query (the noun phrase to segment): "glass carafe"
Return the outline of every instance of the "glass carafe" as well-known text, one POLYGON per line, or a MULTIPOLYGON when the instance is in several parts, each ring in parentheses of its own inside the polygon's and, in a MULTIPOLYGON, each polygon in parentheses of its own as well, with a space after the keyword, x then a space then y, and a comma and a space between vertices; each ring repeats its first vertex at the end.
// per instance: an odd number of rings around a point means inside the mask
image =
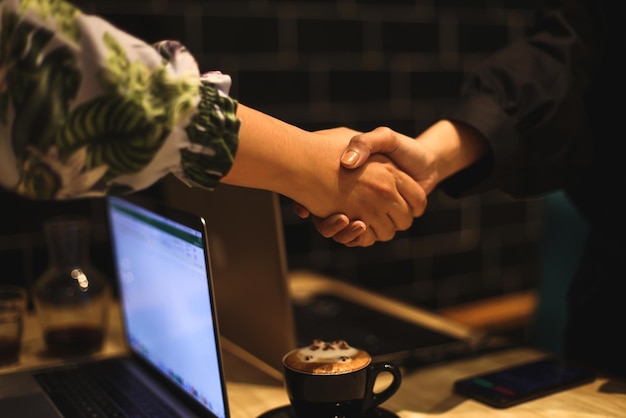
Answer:
POLYGON ((108 278, 93 266, 90 260, 90 225, 86 218, 52 218, 44 223, 44 231, 49 258, 47 268, 34 284, 33 294, 36 311, 41 326, 48 355, 59 357, 71 357, 87 355, 99 351, 102 347, 107 327, 108 309, 111 302, 111 288, 108 278))

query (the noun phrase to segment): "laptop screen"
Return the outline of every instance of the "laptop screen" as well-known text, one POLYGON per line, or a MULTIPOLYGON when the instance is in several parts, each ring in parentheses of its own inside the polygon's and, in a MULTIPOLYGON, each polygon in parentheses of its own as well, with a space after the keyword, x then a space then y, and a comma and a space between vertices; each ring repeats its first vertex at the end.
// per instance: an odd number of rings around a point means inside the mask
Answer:
POLYGON ((218 337, 211 293, 205 232, 202 219, 196 218, 197 225, 185 224, 122 198, 110 197, 108 201, 108 214, 113 246, 113 254, 118 280, 120 299, 128 344, 133 352, 155 367, 158 371, 218 417, 227 417, 224 383, 221 372, 218 337))

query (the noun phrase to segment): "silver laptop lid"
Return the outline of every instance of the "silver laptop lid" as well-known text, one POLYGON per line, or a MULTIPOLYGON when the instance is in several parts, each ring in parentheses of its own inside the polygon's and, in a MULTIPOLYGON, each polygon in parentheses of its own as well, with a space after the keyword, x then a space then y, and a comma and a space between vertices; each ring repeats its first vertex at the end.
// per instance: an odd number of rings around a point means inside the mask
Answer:
POLYGON ((107 208, 122 311, 126 335, 130 350, 192 398, 214 417, 225 418, 229 417, 216 317, 214 307, 207 240, 204 220, 200 217, 133 199, 109 197, 107 208))
POLYGON ((212 192, 188 187, 171 176, 163 181, 163 194, 168 204, 194 213, 205 218, 212 255, 212 268, 221 333, 224 337, 276 370, 280 372, 282 355, 296 347, 296 336, 288 281, 287 262, 279 197, 276 193, 221 184, 212 192))

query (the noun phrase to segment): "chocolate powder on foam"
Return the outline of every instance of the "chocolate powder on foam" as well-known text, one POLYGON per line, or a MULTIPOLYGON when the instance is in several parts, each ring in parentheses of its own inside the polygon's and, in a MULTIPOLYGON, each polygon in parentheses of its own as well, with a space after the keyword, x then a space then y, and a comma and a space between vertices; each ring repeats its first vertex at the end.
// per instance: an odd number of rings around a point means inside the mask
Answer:
POLYGON ((314 340, 310 346, 300 348, 291 352, 285 359, 285 364, 292 369, 314 374, 341 374, 361 369, 367 366, 371 361, 369 354, 362 350, 350 346, 344 340, 339 340, 331 342, 327 342, 320 340, 314 340))

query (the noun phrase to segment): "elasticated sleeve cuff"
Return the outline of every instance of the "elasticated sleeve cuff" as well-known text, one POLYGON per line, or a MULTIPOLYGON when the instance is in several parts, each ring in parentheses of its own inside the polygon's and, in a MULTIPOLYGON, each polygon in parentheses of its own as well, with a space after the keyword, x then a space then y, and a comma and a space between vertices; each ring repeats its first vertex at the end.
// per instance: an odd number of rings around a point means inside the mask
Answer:
POLYGON ((238 134, 240 126, 240 121, 236 115, 237 102, 226 94, 230 83, 230 78, 220 73, 205 73, 200 80, 200 100, 197 113, 192 117, 191 122, 185 130, 191 144, 185 148, 181 149, 181 171, 178 175, 181 179, 191 185, 210 189, 214 189, 223 176, 227 174, 233 163, 238 146, 238 134))
POLYGON ((490 145, 490 153, 473 165, 443 181, 439 186, 444 191, 454 197, 470 195, 482 192, 497 187, 500 182, 515 175, 516 169, 521 163, 519 157, 518 135, 511 120, 496 102, 492 96, 484 94, 476 94, 460 100, 443 115, 443 119, 464 123, 471 126, 480 132, 488 141, 490 145), (507 140, 499 140, 504 137, 507 140))

